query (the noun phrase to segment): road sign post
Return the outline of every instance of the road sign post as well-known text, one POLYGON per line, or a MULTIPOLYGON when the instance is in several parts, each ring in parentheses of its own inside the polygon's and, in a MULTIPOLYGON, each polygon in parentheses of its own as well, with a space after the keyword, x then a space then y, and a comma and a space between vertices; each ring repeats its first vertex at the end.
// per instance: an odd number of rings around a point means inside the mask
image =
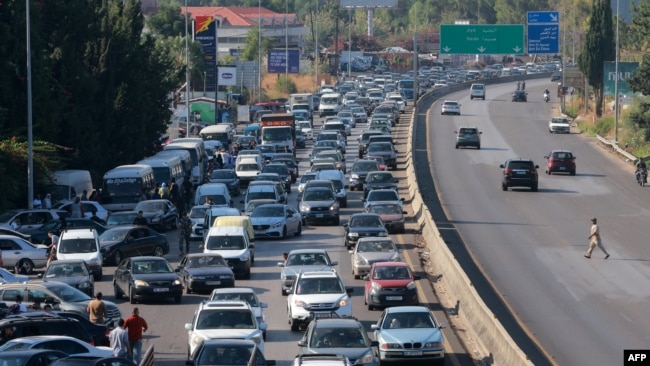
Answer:
POLYGON ((532 11, 527 13, 527 45, 529 54, 555 54, 559 53, 559 12, 555 11, 532 11))
POLYGON ((524 26, 520 24, 500 25, 458 25, 444 24, 440 26, 440 54, 506 54, 508 55, 524 53, 524 26))

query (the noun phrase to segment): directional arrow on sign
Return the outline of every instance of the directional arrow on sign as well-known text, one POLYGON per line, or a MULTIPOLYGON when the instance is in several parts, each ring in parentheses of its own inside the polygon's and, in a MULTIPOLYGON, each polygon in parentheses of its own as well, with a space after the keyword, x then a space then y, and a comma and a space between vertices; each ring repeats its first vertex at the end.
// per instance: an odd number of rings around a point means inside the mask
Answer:
POLYGON ((486 50, 486 48, 482 46, 476 49, 478 50, 478 51, 482 53, 486 50))
POLYGON ((452 49, 450 47, 446 46, 442 49, 446 52, 448 52, 452 49))
POLYGON ((558 21, 558 16, 552 13, 550 15, 549 13, 552 22, 558 22, 559 20, 558 21))
POLYGON ((516 51, 514 52, 519 53, 521 50, 522 52, 522 48, 521 48, 518 46, 517 45, 514 49, 513 47, 513 51, 516 51))

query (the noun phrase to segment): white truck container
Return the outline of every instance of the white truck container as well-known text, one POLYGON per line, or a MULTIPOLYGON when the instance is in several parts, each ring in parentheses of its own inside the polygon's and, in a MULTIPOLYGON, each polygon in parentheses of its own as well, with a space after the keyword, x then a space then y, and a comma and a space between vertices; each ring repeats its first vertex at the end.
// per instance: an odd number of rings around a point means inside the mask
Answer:
MULTIPOLYGON (((294 110, 294 105, 308 105, 309 107, 310 116, 314 112, 313 95, 310 93, 297 93, 295 94, 291 94, 289 104, 291 110, 294 110)), ((304 109, 304 107, 296 108, 297 109, 304 109)))
POLYGON ((49 192, 53 203, 63 201, 68 201, 72 200, 76 197, 81 197, 84 190, 89 196, 93 191, 92 179, 88 170, 62 170, 53 172, 52 183, 49 189, 49 192))

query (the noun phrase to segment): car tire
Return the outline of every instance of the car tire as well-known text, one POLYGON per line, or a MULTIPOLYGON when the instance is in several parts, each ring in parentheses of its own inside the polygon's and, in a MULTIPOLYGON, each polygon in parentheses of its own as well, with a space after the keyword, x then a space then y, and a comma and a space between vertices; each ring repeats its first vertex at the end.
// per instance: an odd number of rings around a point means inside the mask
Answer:
POLYGON ((101 281, 103 277, 102 269, 99 270, 101 271, 97 274, 94 274, 93 277, 94 281, 101 281))
POLYGON ((302 224, 299 223, 298 228, 295 234, 295 236, 301 236, 302 234, 302 224))
POLYGON ((132 287, 129 287, 129 300, 131 304, 136 304, 136 302, 134 290, 132 287))
POLYGON ((287 234, 287 230, 286 226, 283 226, 282 233, 280 239, 284 240, 285 238, 286 240, 287 234))
POLYGON ((502 189, 503 191, 507 191, 508 189, 507 185, 503 184, 502 185, 502 189))
POLYGON ((572 176, 575 176, 576 175, 576 171, 574 170, 570 172, 571 177, 572 176))
POLYGON ((153 255, 157 257, 163 257, 164 255, 164 249, 160 246, 156 246, 153 251, 153 255))
POLYGON ((345 199, 341 202, 341 207, 343 208, 347 208, 347 198, 345 199))
POLYGON ((532 186, 531 189, 532 192, 537 192, 538 190, 538 185, 536 184, 532 186))
POLYGON ((292 319, 290 321, 290 327, 291 331, 296 332, 298 332, 300 329, 300 327, 298 323, 292 319))
POLYGON ((113 255, 112 258, 112 262, 116 265, 114 266, 118 266, 122 260, 122 255, 120 251, 116 251, 113 255))
POLYGON ((19 274, 24 274, 28 275, 32 273, 34 269, 34 265, 32 261, 28 259, 21 259, 17 267, 19 274))
POLYGON ((455 149, 458 149, 459 147, 459 146, 457 143, 455 146, 455 149))
POLYGON ((119 288, 116 283, 113 283, 114 297, 118 300, 122 299, 124 294, 122 292, 119 288))
POLYGON ((281 295, 284 296, 288 296, 288 294, 282 287, 281 289, 281 295))
POLYGON ((336 226, 340 226, 340 218, 341 217, 337 216, 334 221, 334 225, 336 226))

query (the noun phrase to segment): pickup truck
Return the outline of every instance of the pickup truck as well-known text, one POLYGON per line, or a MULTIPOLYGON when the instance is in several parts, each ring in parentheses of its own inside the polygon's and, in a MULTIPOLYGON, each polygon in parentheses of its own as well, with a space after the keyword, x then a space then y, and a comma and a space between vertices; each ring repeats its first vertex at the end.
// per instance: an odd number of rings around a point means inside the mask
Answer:
POLYGON ((549 121, 548 128, 550 133, 570 133, 570 124, 567 118, 563 117, 554 117, 549 121))

